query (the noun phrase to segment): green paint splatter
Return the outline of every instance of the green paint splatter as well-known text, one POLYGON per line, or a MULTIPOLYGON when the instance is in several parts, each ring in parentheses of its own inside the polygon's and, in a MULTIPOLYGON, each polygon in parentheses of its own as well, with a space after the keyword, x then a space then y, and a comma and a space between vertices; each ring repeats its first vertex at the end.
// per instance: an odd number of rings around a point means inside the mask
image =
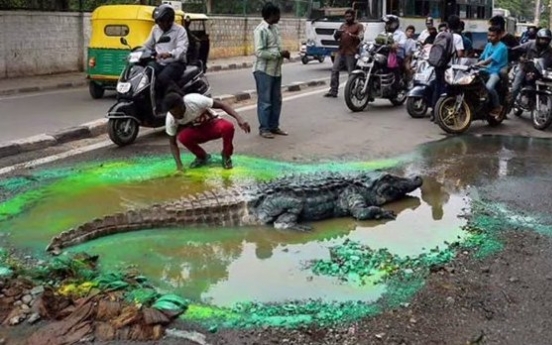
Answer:
MULTIPOLYGON (((100 186, 131 183, 171 177, 175 171, 174 165, 171 156, 140 157, 122 161, 109 161, 102 163, 83 163, 71 169, 61 169, 43 170, 35 172, 26 178, 18 177, 10 178, 3 181, 0 187, 13 192, 25 187, 41 185, 35 188, 31 188, 5 201, 0 204, 0 222, 19 214, 27 208, 47 195, 64 193, 69 196, 90 188, 96 188, 100 186)), ((310 173, 318 171, 354 171, 359 170, 370 171, 394 166, 407 158, 388 159, 370 162, 366 162, 303 164, 273 161, 259 158, 238 155, 233 158, 235 163, 235 168, 231 170, 223 170, 215 159, 214 165, 197 169, 189 169, 182 178, 187 179, 191 182, 208 182, 214 177, 221 178, 232 184, 245 183, 255 180, 264 180, 276 178, 285 174, 294 173, 310 173)), ((192 161, 192 155, 183 155, 184 160, 192 161)))
MULTIPOLYGON (((516 214, 503 205, 486 202, 473 202, 472 214, 466 228, 467 235, 447 248, 439 248, 413 258, 394 255, 383 249, 377 251, 352 241, 347 241, 331 249, 331 259, 315 261, 313 269, 316 273, 338 277, 350 284, 370 285, 384 279, 386 291, 377 303, 353 302, 292 301, 278 304, 240 303, 230 309, 198 304, 190 304, 183 319, 200 322, 212 327, 253 327, 262 326, 295 327, 312 323, 323 325, 353 321, 363 317, 374 315, 389 307, 395 308, 410 300, 423 285, 430 268, 435 265, 443 265, 453 260, 458 250, 474 249, 478 258, 486 257, 502 249, 502 245, 497 239, 497 234, 506 229, 530 229, 552 236, 552 226, 541 217, 516 214)), ((171 156, 133 158, 127 161, 111 161, 103 163, 85 163, 71 169, 54 169, 35 172, 29 177, 17 177, 0 182, 0 188, 17 194, 0 205, 0 221, 19 214, 35 202, 50 194, 76 195, 84 190, 101 186, 133 183, 151 180, 168 178, 175 172, 171 156)), ((339 171, 370 170, 393 167, 408 159, 404 158, 367 162, 303 164, 280 162, 245 156, 235 156, 235 167, 232 171, 223 170, 216 160, 213 166, 188 171, 182 178, 192 183, 199 182, 216 186, 220 179, 231 185, 275 178, 288 173, 310 173, 318 171, 339 171)), ((80 271, 80 281, 88 280, 103 288, 128 289, 127 299, 140 303, 153 303, 162 296, 144 281, 136 280, 131 284, 121 272, 103 272, 99 275, 93 271, 87 271, 77 262, 52 261, 52 267, 45 271, 35 271, 45 279, 51 279, 53 272, 60 273, 69 266, 72 271, 80 271)), ((174 302, 173 295, 159 302, 168 305, 174 302)), ((10 266, 0 265, 0 269, 10 269, 10 266)), ((185 160, 192 160, 192 155, 186 155, 185 160)), ((182 299, 183 305, 188 303, 182 299)))

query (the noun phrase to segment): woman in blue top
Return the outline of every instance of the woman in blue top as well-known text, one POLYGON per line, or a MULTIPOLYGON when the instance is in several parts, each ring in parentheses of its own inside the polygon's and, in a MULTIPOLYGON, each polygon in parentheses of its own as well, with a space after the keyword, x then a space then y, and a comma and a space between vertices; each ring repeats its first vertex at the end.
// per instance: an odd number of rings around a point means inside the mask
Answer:
POLYGON ((500 41, 500 35, 501 29, 495 26, 491 26, 488 31, 488 42, 481 56, 481 61, 475 64, 479 66, 486 66, 486 69, 490 76, 486 84, 486 87, 489 93, 492 107, 491 114, 493 116, 498 117, 502 111, 502 107, 499 102, 498 94, 495 88, 497 83, 500 81, 500 70, 508 65, 508 50, 505 44, 500 41))

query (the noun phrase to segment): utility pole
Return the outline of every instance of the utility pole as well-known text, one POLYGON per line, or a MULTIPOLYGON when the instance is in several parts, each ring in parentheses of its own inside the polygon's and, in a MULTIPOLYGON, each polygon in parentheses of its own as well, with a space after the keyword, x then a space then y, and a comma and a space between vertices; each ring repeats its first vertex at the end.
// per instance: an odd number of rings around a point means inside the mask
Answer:
POLYGON ((552 0, 549 0, 549 11, 550 11, 549 15, 548 28, 552 27, 552 0))
POLYGON ((534 21, 534 25, 538 27, 540 22, 540 13, 541 1, 539 0, 535 0, 535 12, 534 21))

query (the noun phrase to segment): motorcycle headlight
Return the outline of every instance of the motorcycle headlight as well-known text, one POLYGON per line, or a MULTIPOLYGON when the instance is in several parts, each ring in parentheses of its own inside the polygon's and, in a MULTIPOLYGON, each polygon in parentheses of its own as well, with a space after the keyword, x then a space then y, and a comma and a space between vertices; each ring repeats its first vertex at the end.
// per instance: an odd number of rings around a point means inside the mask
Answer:
POLYGON ((455 81, 455 84, 460 85, 466 85, 470 84, 474 80, 475 76, 471 75, 466 75, 459 78, 455 81))

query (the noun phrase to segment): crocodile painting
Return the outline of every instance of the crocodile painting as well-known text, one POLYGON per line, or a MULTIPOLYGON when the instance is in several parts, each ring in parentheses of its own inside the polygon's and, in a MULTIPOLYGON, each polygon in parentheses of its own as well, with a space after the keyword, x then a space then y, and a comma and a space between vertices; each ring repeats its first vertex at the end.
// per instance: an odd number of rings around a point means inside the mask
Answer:
POLYGON ((358 220, 394 219, 395 215, 392 211, 384 210, 382 206, 402 198, 422 185, 421 176, 402 177, 386 173, 373 173, 361 172, 348 174, 328 173, 307 174, 283 177, 269 182, 261 182, 244 187, 198 194, 162 204, 115 214, 94 220, 64 232, 53 238, 47 247, 47 251, 57 253, 64 248, 105 236, 137 230, 173 227, 198 226, 237 226, 272 225, 276 228, 306 231, 312 228, 303 222, 350 216, 358 220))

